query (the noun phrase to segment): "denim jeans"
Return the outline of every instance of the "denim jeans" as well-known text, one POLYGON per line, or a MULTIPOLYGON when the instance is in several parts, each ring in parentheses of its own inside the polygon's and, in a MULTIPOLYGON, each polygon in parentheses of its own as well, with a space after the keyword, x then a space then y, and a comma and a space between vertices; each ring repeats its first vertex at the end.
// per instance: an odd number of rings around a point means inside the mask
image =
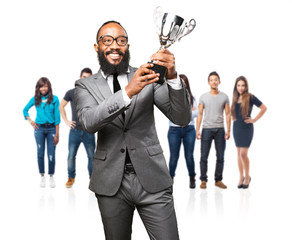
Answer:
POLYGON ((90 134, 83 130, 79 129, 71 129, 69 135, 69 145, 68 143, 69 152, 67 161, 68 165, 68 177, 73 178, 75 178, 76 174, 76 154, 81 143, 82 141, 87 154, 88 160, 88 166, 87 164, 88 169, 89 177, 91 176, 93 167, 93 159, 95 147, 95 136, 94 134, 90 134))
POLYGON ((53 175, 55 171, 55 150, 56 148, 53 143, 55 134, 56 134, 56 127, 51 125, 46 127, 47 126, 38 125, 38 129, 34 129, 34 133, 37 146, 37 155, 39 171, 40 174, 44 174, 45 172, 44 156, 45 152, 45 144, 47 141, 47 150, 49 173, 51 175, 53 175))
POLYGON ((193 152, 194 154, 195 141, 196 137, 196 133, 195 129, 193 125, 188 125, 190 126, 182 127, 170 127, 168 133, 168 139, 170 152, 169 171, 171 176, 174 177, 180 153, 180 147, 182 142, 184 146, 184 153, 187 166, 188 170, 189 176, 195 176, 195 166, 193 152))
POLYGON ((208 166, 208 157, 213 139, 214 139, 217 159, 216 162, 215 177, 215 181, 221 181, 223 178, 222 173, 223 175, 224 161, 224 155, 226 144, 225 136, 225 132, 224 128, 204 128, 202 132, 201 141, 201 156, 200 165, 201 175, 200 179, 207 182, 208 178, 207 174, 208 166))

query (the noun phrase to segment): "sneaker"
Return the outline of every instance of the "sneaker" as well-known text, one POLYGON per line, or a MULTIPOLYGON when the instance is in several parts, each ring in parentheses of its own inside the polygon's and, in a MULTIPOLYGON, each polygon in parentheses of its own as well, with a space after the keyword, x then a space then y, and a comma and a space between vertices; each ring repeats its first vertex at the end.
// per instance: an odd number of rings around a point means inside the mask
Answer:
POLYGON ((217 181, 216 183, 215 181, 215 186, 216 186, 220 188, 225 189, 228 187, 221 181, 217 181))
POLYGON ((45 176, 41 176, 40 187, 45 188, 46 186, 46 181, 45 176))
POLYGON ((202 181, 200 187, 202 189, 206 189, 207 187, 207 182, 206 181, 202 181))
POLYGON ((67 182, 66 185, 67 188, 71 188, 74 183, 75 179, 74 181, 74 178, 71 178, 69 177, 67 182))
POLYGON ((50 176, 49 183, 51 188, 55 188, 56 184, 55 183, 54 177, 52 176, 50 176))

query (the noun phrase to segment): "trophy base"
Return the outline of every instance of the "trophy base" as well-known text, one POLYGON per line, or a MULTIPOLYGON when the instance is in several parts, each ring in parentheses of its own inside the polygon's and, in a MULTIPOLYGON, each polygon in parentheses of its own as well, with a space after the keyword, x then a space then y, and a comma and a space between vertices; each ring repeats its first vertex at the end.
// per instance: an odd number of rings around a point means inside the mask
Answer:
POLYGON ((151 68, 149 68, 155 72, 155 73, 159 73, 160 74, 159 79, 156 83, 163 84, 165 81, 166 74, 167 72, 167 68, 163 66, 156 64, 152 63, 154 66, 151 68))

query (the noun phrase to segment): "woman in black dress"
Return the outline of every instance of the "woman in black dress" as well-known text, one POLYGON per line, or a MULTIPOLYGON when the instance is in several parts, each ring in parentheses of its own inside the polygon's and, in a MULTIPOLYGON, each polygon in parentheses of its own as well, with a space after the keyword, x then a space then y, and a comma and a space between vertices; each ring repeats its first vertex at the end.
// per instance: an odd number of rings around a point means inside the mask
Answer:
POLYGON ((261 118, 267 109, 265 105, 256 97, 249 93, 248 84, 247 79, 243 76, 239 76, 236 80, 233 93, 233 97, 231 109, 232 119, 234 121, 233 128, 233 134, 238 154, 238 165, 240 174, 240 178, 238 188, 248 188, 251 178, 249 174, 249 165, 248 150, 252 140, 254 131, 253 124, 261 118), (251 118, 251 113, 254 104, 261 109, 255 118, 251 118))

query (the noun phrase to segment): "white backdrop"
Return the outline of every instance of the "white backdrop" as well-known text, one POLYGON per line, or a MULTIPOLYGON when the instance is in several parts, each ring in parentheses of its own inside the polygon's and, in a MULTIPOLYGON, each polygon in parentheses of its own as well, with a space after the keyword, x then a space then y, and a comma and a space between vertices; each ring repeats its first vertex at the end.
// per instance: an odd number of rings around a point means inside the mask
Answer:
MULTIPOLYGON (((227 143, 224 182, 228 185, 228 189, 223 191, 216 189, 213 184, 213 176, 215 161, 215 151, 211 151, 209 159, 209 182, 207 190, 203 191, 198 187, 194 190, 188 189, 188 178, 184 160, 181 154, 174 186, 174 195, 181 239, 225 239, 268 238, 291 239, 288 220, 292 213, 291 202, 291 179, 290 174, 292 166, 290 153, 291 133, 290 107, 292 39, 291 30, 291 2, 283 0, 273 1, 198 0, 163 1, 159 0, 137 1, 100 1, 94 0, 72 1, 24 1, 16 0, 0 2, 0 24, 1 36, 0 40, 1 86, 0 90, 1 118, 1 137, 0 186, 1 190, 0 207, 2 227, 0 233, 0 239, 55 239, 65 237, 69 239, 77 239, 89 237, 93 239, 103 239, 103 231, 97 205, 93 195, 87 188, 88 182, 85 151, 81 145, 77 158, 77 178, 73 189, 67 190, 64 185, 67 177, 66 168, 68 129, 64 122, 61 123, 60 138, 56 154, 56 189, 40 189, 33 130, 23 118, 22 109, 33 95, 36 81, 42 76, 48 77, 52 84, 54 93, 61 100, 68 89, 72 88, 83 67, 90 67, 95 73, 98 69, 98 64, 93 46, 97 30, 102 23, 109 20, 119 20, 128 32, 132 66, 141 66, 160 47, 152 19, 153 9, 160 4, 165 9, 189 19, 193 17, 197 22, 197 27, 191 34, 169 49, 176 55, 177 70, 190 78, 192 91, 198 100, 200 95, 209 90, 207 79, 209 72, 216 70, 220 75, 222 81, 219 89, 228 94, 231 100, 233 87, 236 77, 243 75, 249 80, 250 90, 268 107, 268 111, 260 121, 255 124, 255 135, 249 154, 251 162, 251 175, 253 179, 249 190, 245 191, 236 189, 238 178, 235 144, 232 137, 227 143)), ((166 158, 169 157, 167 138, 168 120, 157 111, 157 127, 166 158)), ((139 218, 135 215, 133 230, 133 239, 149 239, 139 218)), ((198 186, 199 174, 200 142, 196 141, 195 157, 198 186)), ((253 117, 259 110, 254 109, 253 117)), ((30 114, 34 116, 35 112, 31 109, 30 114)), ((69 116, 70 108, 66 107, 69 116)))

